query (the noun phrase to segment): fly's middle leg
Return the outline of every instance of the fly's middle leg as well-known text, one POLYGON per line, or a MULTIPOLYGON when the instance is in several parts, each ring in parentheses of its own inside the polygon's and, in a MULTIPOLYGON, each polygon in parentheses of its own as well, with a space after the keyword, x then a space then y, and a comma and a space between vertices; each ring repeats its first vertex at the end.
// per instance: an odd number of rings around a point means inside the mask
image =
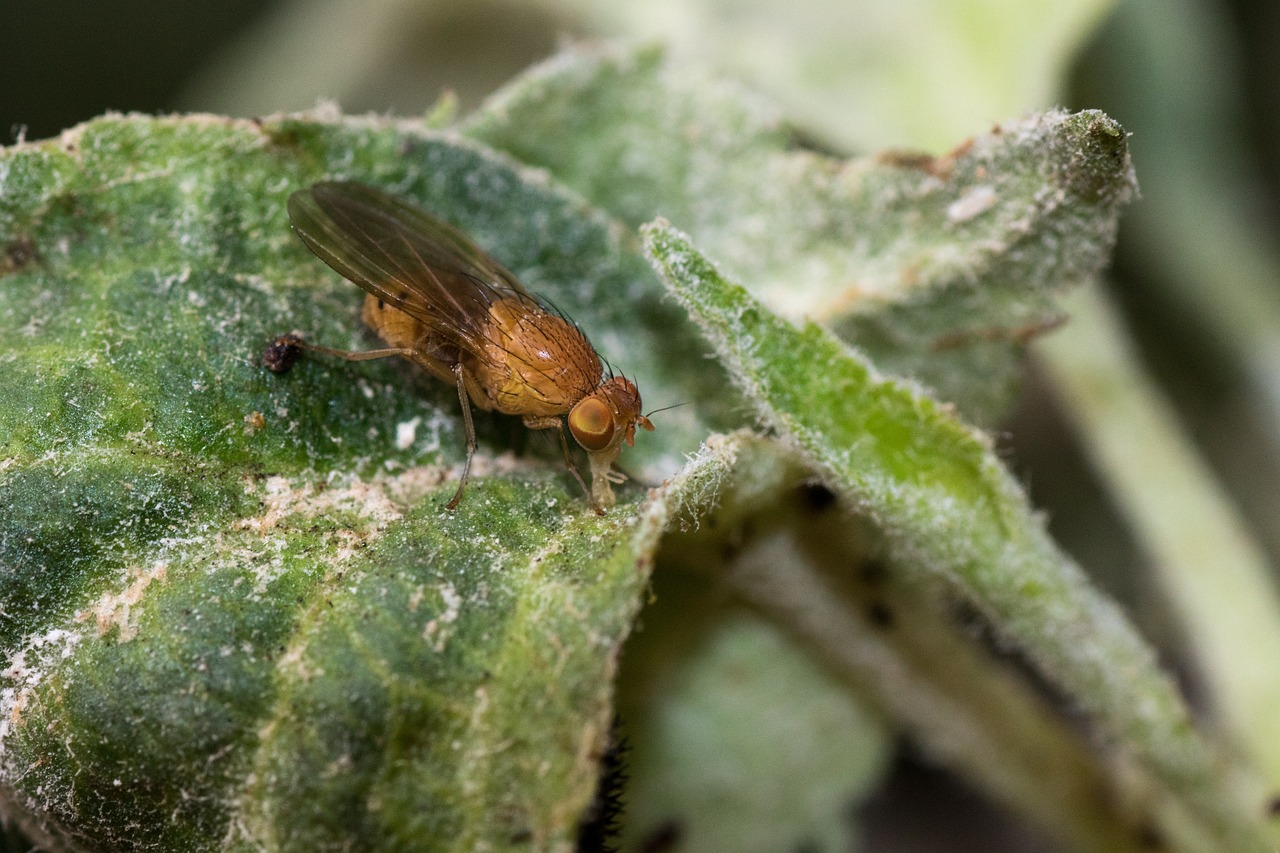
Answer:
POLYGON ((472 417, 470 400, 466 388, 464 370, 461 363, 455 363, 452 368, 455 377, 458 394, 463 416, 466 439, 466 457, 459 484, 455 493, 446 505, 446 509, 453 510, 458 506, 469 477, 469 473, 477 442, 472 417))
POLYGON ((565 462, 568 469, 582 489, 594 512, 600 516, 605 515, 605 510, 595 498, 582 477, 573 461, 564 431, 564 426, 561 418, 555 416, 541 417, 524 416, 523 421, 524 425, 531 429, 545 429, 556 428, 559 438, 565 462))

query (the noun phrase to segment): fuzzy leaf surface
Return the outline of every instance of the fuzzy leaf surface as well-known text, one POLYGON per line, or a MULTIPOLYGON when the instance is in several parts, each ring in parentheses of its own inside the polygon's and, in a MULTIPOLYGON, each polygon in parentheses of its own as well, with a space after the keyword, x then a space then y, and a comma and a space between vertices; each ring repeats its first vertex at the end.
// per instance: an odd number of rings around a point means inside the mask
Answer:
POLYGON ((1025 341, 1063 317, 1056 301, 1065 289, 1095 276, 1110 258, 1120 210, 1133 195, 1135 184, 1123 128, 1100 112, 1050 112, 1001 125, 939 157, 897 151, 845 160, 800 148, 773 105, 729 82, 707 79, 654 49, 566 53, 517 80, 462 124, 463 131, 542 168, 621 220, 637 227, 658 214, 690 234, 751 292, 783 316, 812 318, 833 326, 887 371, 917 378, 985 424, 999 418, 1012 398, 1025 341))
POLYGON ((105 116, 52 139, 0 151, 0 693, 0 812, 51 849, 449 849, 568 848, 591 795, 610 723, 611 673, 637 607, 668 500, 625 486, 617 510, 595 519, 560 463, 558 446, 536 437, 519 457, 509 450, 522 429, 508 418, 479 415, 477 474, 456 515, 442 511, 464 445, 456 391, 390 362, 345 363, 305 357, 284 377, 259 364, 266 342, 292 329, 329 346, 366 350, 377 344, 357 320, 362 293, 324 268, 290 232, 284 204, 289 193, 325 177, 361 180, 404 195, 461 227, 538 292, 574 316, 604 356, 636 378, 649 401, 706 399, 659 422, 622 461, 647 480, 674 470, 707 432, 718 380, 683 314, 667 302, 647 263, 608 217, 480 145, 415 124, 305 114, 253 123, 210 117, 105 116))
POLYGON ((1077 566, 1053 544, 1014 477, 1003 467, 989 440, 913 385, 882 376, 862 355, 812 323, 796 329, 728 279, 683 234, 660 220, 645 228, 647 250, 672 293, 691 313, 765 423, 804 452, 833 487, 876 523, 899 558, 949 585, 1077 705, 1090 713, 1103 734, 1152 776, 1155 819, 1188 850, 1211 850, 1228 838, 1233 850, 1267 849, 1261 830, 1214 776, 1215 760, 1209 747, 1191 728, 1188 712, 1172 681, 1160 670, 1152 652, 1115 604, 1093 589, 1077 566))

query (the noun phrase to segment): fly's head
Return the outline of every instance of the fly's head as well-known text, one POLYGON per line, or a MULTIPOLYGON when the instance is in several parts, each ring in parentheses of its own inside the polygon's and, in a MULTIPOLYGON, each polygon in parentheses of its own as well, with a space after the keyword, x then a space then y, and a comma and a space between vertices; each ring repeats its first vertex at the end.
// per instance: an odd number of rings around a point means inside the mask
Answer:
POLYGON ((578 443, 587 451, 591 464, 593 497, 601 506, 611 506, 615 501, 609 482, 620 482, 625 476, 611 470, 612 464, 619 454, 624 441, 629 446, 633 446, 636 426, 651 432, 655 427, 641 412, 641 398, 635 383, 624 377, 618 376, 607 379, 596 390, 579 401, 570 411, 567 418, 570 431, 578 443))
POLYGON ((641 399, 637 386, 630 380, 620 376, 608 379, 599 386, 596 391, 580 400, 569 412, 568 425, 575 439, 590 455, 619 450, 621 441, 633 447, 636 426, 652 432, 654 426, 641 412, 641 399))

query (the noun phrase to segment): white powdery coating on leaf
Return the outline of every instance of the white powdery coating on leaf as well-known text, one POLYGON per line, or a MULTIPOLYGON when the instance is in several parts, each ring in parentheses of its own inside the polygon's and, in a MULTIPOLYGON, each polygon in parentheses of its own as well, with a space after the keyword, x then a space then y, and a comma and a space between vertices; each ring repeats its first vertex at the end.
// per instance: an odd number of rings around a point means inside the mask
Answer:
POLYGON ((972 220, 993 207, 997 203, 999 196, 995 189, 988 185, 980 185, 966 189, 959 198, 947 207, 947 218, 954 224, 959 224, 972 220))
POLYGON ((87 608, 76 613, 74 618, 76 622, 85 622, 92 618, 96 625, 100 636, 107 635, 113 628, 118 629, 118 641, 126 642, 134 638, 137 632, 136 622, 133 618, 134 608, 142 602, 146 589, 154 581, 163 582, 167 577, 169 563, 159 559, 149 569, 133 568, 128 571, 131 580, 123 590, 106 593, 87 608))
POLYGON ((38 686, 51 666, 71 655, 84 636, 81 632, 62 628, 56 628, 29 638, 19 651, 10 658, 5 669, 0 672, 0 677, 13 684, 0 690, 0 757, 6 753, 5 742, 13 727, 20 724, 31 692, 38 686))
POLYGON ((449 628, 457 619, 461 611, 462 597, 451 584, 445 582, 437 588, 445 608, 426 623, 423 633, 423 638, 431 643, 434 650, 438 653, 443 651, 451 633, 449 628))
POLYGON ((396 432, 395 445, 397 449, 406 450, 413 445, 416 439, 417 430, 422 422, 422 418, 416 415, 413 419, 396 424, 396 432))
MULTIPOLYGON (((383 478, 367 481, 351 476, 338 477, 334 482, 322 484, 314 480, 307 480, 297 485, 281 475, 268 478, 262 486, 253 481, 247 482, 246 491, 250 494, 257 494, 261 488, 264 511, 261 515, 240 520, 234 525, 234 529, 246 529, 265 534, 290 517, 296 515, 309 518, 340 512, 352 512, 364 518, 374 526, 383 526, 401 517, 401 510, 391 499, 383 485, 383 478)), ((384 479, 394 480, 405 476, 408 472, 384 479)))

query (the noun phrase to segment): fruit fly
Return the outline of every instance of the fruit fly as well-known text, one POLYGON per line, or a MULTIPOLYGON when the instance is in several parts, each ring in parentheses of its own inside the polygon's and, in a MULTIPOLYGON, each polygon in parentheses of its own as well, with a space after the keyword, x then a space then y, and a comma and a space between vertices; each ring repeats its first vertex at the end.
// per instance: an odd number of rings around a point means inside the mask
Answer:
POLYGON ((611 468, 624 443, 633 445, 636 426, 652 431, 654 426, 641 411, 641 398, 635 383, 607 367, 575 322, 521 285, 513 275, 456 229, 397 196, 354 182, 324 182, 292 194, 287 205, 293 228, 309 249, 335 271, 367 292, 361 317, 388 346, 383 349, 355 352, 308 344, 295 335, 280 336, 268 347, 263 363, 274 372, 286 371, 302 349, 352 361, 402 356, 457 388, 465 426, 467 455, 458 487, 446 508, 455 509, 463 495, 476 445, 471 406, 521 417, 526 428, 557 430, 566 463, 597 515, 616 502, 610 485, 627 479, 611 468), (588 454, 592 484, 589 490, 573 462, 563 430, 566 420, 570 434, 588 454))

